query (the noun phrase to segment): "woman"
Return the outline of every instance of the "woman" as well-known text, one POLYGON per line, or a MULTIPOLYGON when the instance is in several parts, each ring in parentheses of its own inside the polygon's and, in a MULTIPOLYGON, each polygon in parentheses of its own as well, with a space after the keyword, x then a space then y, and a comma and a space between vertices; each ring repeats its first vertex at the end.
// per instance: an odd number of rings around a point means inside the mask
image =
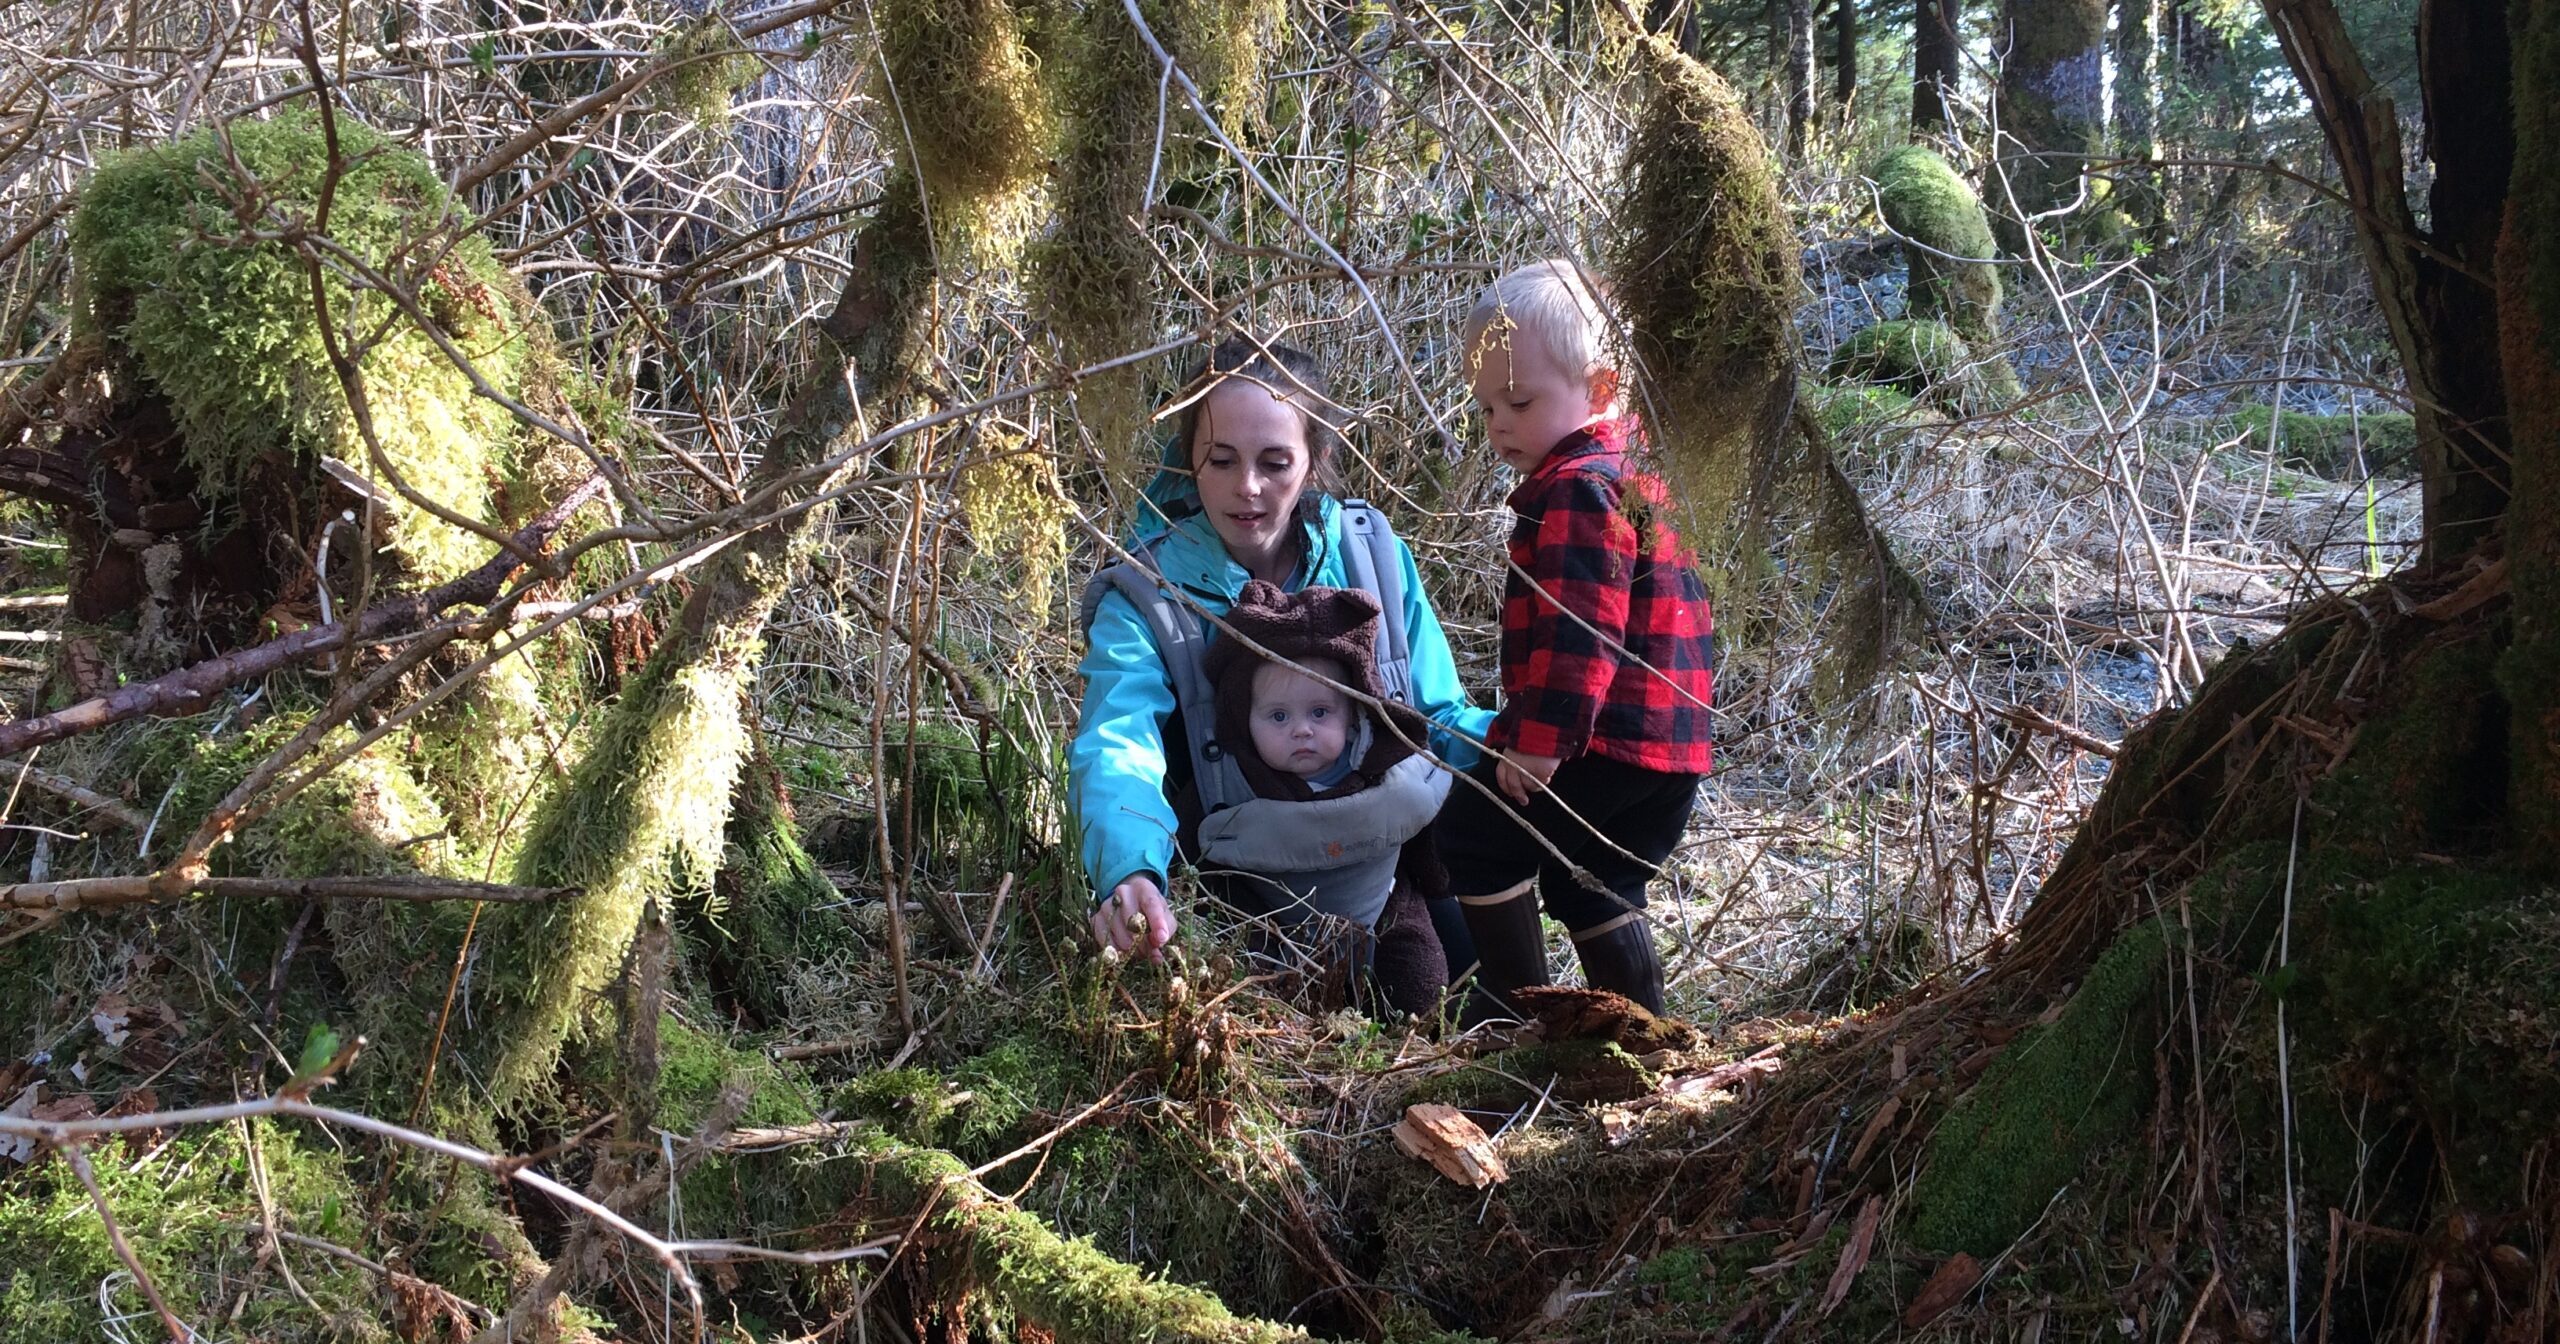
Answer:
MULTIPOLYGON (((1259 579, 1293 592, 1312 585, 1362 588, 1403 617, 1391 623, 1401 644, 1384 679, 1431 723, 1429 747, 1454 768, 1466 769, 1493 714, 1467 704, 1444 633, 1422 589, 1410 550, 1364 505, 1348 510, 1320 485, 1331 480, 1345 418, 1312 355, 1289 347, 1236 337, 1220 344, 1187 389, 1188 400, 1131 547, 1153 582, 1132 581, 1135 570, 1108 571, 1087 595, 1085 691, 1079 728, 1069 750, 1070 799, 1080 827, 1082 860, 1097 902, 1090 923, 1099 943, 1157 960, 1176 923, 1163 893, 1180 838, 1197 826, 1204 783, 1194 762, 1211 727, 1178 717, 1177 676, 1197 665, 1198 647, 1219 637, 1197 611, 1223 616, 1249 582, 1259 579)), ((1454 972, 1473 964, 1461 918, 1441 900, 1431 910, 1454 972)))

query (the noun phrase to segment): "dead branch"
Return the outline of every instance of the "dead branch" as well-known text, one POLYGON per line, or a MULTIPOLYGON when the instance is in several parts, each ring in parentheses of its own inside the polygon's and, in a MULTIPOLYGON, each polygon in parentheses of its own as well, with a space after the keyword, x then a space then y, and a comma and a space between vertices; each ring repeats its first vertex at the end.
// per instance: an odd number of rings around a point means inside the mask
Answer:
MULTIPOLYGON (((219 691, 356 643, 370 642, 414 631, 438 614, 459 604, 489 605, 522 564, 514 551, 504 551, 472 572, 423 592, 386 599, 362 612, 351 637, 345 622, 311 627, 262 644, 213 658, 147 682, 138 683, 41 717, 0 723, 0 754, 14 754, 145 715, 162 716, 199 711, 219 691)), ((573 514, 604 491, 605 480, 592 475, 515 536, 516 550, 537 554, 573 514)))
POLYGON ((112 1249, 134 1279, 137 1287, 161 1321, 173 1344, 191 1344, 197 1337, 174 1313, 158 1290, 147 1270, 132 1250, 80 1144, 69 1143, 60 1145, 62 1153, 85 1188, 100 1217, 112 1249))
POLYGON ((465 900, 499 903, 529 903, 561 900, 579 893, 572 887, 541 888, 423 876, 277 878, 199 876, 190 881, 170 881, 165 873, 72 879, 0 885, 0 909, 27 911, 97 910, 173 900, 188 895, 226 897, 319 900, 372 899, 411 902, 465 900))
POLYGON ((137 832, 146 828, 147 819, 133 808, 67 777, 37 769, 30 765, 14 765, 0 762, 0 769, 14 769, 16 778, 29 787, 84 808, 118 827, 137 832))

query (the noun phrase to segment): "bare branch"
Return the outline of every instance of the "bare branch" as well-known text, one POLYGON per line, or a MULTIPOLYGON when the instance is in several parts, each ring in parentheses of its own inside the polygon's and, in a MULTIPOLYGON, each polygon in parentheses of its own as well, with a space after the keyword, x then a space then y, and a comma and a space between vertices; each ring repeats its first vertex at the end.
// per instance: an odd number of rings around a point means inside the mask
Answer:
POLYGON ((0 909, 27 911, 101 910, 135 904, 164 902, 192 894, 203 896, 318 900, 371 899, 411 902, 462 900, 507 903, 529 903, 563 899, 577 895, 578 888, 540 888, 424 876, 273 878, 201 876, 173 881, 167 873, 10 884, 0 887, 0 909))

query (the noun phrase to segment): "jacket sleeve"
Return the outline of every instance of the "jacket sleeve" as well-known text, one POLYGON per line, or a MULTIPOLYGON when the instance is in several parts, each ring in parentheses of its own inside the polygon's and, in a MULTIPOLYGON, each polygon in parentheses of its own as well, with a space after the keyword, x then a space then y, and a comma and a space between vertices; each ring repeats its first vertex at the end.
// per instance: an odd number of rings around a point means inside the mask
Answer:
POLYGON ((1618 508, 1616 483, 1590 472, 1567 472, 1550 486, 1528 564, 1527 658, 1500 714, 1496 739, 1530 755, 1569 759, 1583 752, 1607 698, 1620 661, 1630 607, 1630 584, 1639 552, 1635 528, 1618 508))
POLYGON ((1459 678, 1449 642, 1426 593, 1410 547, 1400 537, 1396 539, 1398 559, 1403 571, 1405 612, 1414 707, 1433 723, 1429 748, 1451 767, 1462 770, 1472 767, 1480 755, 1478 743, 1490 729, 1495 713, 1472 705, 1459 678))
POLYGON ((1129 877, 1144 873, 1163 885, 1173 858, 1177 821, 1165 791, 1167 759, 1163 725, 1175 710, 1175 697, 1154 642, 1133 602, 1114 590, 1104 596, 1089 627, 1089 648, 1079 667, 1085 686, 1078 728, 1068 748, 1069 807, 1081 837, 1081 858, 1096 902, 1129 877))

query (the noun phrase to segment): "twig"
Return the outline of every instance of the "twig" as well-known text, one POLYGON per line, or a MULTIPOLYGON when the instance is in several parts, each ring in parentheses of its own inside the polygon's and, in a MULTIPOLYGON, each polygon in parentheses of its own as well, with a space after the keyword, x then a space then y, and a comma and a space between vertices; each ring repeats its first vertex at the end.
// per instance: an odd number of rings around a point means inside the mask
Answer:
MULTIPOLYGON (((148 1272, 131 1249, 115 1216, 99 1185, 92 1167, 79 1143, 70 1142, 56 1144, 85 1188, 100 1217, 112 1249, 134 1278, 138 1288, 163 1323, 173 1344, 195 1344, 197 1337, 174 1313, 157 1289, 148 1272)), ((5 1117, 0 1117, 0 1124, 12 1123, 5 1117)))
POLYGON ((14 765, 0 762, 0 769, 14 769, 19 779, 36 790, 75 804, 126 830, 141 831, 147 824, 147 819, 136 809, 67 777, 38 769, 30 765, 14 765))
POLYGON ((573 897, 581 890, 574 887, 530 887, 423 876, 283 878, 196 876, 190 879, 167 872, 0 885, 0 909, 31 911, 101 910, 136 904, 165 902, 187 896, 320 900, 371 899, 411 902, 466 900, 511 903, 545 902, 573 897))

